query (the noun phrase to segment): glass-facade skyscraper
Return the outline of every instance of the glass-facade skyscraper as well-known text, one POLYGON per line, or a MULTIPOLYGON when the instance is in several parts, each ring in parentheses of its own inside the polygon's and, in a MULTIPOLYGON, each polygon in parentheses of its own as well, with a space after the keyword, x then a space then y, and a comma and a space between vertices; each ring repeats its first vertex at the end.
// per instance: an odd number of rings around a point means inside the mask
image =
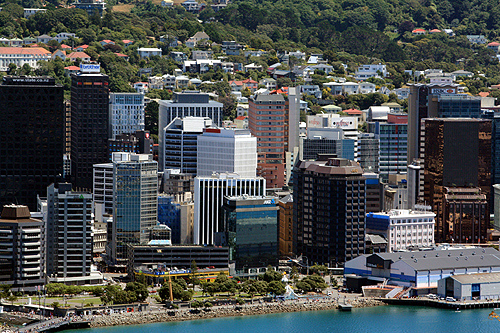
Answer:
POLYGON ((158 201, 157 192, 158 184, 157 171, 158 167, 157 162, 152 159, 152 155, 144 154, 122 153, 114 153, 122 155, 122 159, 116 158, 113 163, 113 224, 111 230, 110 238, 108 241, 109 247, 110 265, 118 267, 126 267, 127 253, 127 246, 130 244, 145 244, 148 240, 148 229, 157 224, 158 201))

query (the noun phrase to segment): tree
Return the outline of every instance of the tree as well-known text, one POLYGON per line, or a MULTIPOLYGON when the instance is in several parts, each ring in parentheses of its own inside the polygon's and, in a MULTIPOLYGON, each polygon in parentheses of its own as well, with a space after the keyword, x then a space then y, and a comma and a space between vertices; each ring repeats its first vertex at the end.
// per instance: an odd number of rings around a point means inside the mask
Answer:
POLYGON ((145 301, 149 295, 149 293, 146 285, 136 282, 128 282, 126 286, 125 291, 129 291, 135 294, 136 301, 141 302, 145 301))
POLYGON ((152 102, 148 103, 145 109, 145 129, 151 132, 149 133, 152 134, 158 135, 159 110, 159 104, 155 101, 150 101, 152 102))
POLYGON ((219 97, 219 102, 223 103, 223 113, 224 119, 229 119, 231 120, 235 118, 236 114, 236 109, 237 103, 236 105, 236 100, 233 96, 229 95, 224 97, 219 97))
POLYGON ((283 275, 273 269, 270 265, 262 276, 262 279, 267 282, 276 281, 281 281, 283 275))
POLYGON ((323 278, 318 275, 311 275, 303 278, 301 281, 297 282, 296 287, 303 292, 319 292, 327 288, 328 286, 325 282, 323 278))
POLYGON ((5 285, 0 285, 0 300, 3 299, 7 299, 11 294, 11 289, 12 285, 8 284, 3 284, 5 285))
POLYGON ((197 275, 198 273, 198 268, 195 260, 194 259, 191 263, 190 271, 190 281, 192 285, 194 293, 195 287, 198 283, 199 285, 199 281, 200 281, 197 275))
POLYGON ((284 294, 286 290, 285 285, 280 281, 275 281, 277 280, 269 282, 267 290, 267 292, 271 293, 275 295, 280 295, 284 294))

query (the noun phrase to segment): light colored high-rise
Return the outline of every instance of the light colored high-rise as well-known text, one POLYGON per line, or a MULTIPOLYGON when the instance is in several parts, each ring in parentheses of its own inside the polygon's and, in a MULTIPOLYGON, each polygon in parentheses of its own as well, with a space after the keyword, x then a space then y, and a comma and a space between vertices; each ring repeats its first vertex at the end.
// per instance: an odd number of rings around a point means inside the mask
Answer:
POLYGON ((161 130, 162 135, 166 141, 159 143, 159 160, 164 170, 173 169, 178 169, 180 173, 196 174, 197 170, 197 137, 202 134, 204 129, 212 126, 212 119, 205 117, 188 117, 184 118, 176 118, 167 126, 161 130))
POLYGON ((113 221, 109 237, 107 253, 110 265, 117 267, 126 267, 127 253, 127 248, 128 244, 145 244, 148 240, 148 236, 145 231, 157 224, 158 200, 157 194, 158 184, 157 170, 158 166, 157 162, 153 160, 152 155, 146 154, 122 153, 114 153, 115 159, 113 163, 113 221), (122 155, 119 160, 117 155, 122 155))
POLYGON ((247 177, 243 178, 236 174, 221 173, 206 177, 195 177, 195 185, 193 241, 196 244, 214 244, 214 238, 216 233, 224 231, 222 212, 223 201, 225 196, 240 196, 244 195, 255 196, 263 196, 266 192, 266 180, 261 177, 247 177))
POLYGON ((93 200, 95 204, 104 204, 104 212, 109 214, 113 214, 113 163, 104 163, 100 164, 95 164, 93 167, 93 200))
POLYGON ((252 137, 249 130, 235 129, 221 129, 209 128, 204 130, 203 134, 198 136, 197 141, 197 176, 210 176, 215 172, 221 172, 236 173, 242 177, 256 177, 257 159, 257 138, 252 137))
POLYGON ((72 185, 68 183, 60 183, 57 188, 53 183, 47 189, 47 240, 46 244, 47 248, 47 263, 46 268, 47 276, 54 282, 77 283, 91 283, 92 245, 92 195, 89 193, 72 191, 72 185))
MULTIPOLYGON (((195 91, 185 91, 178 93, 174 93, 173 100, 163 100, 159 101, 159 119, 158 123, 159 133, 159 146, 164 147, 167 143, 169 139, 165 139, 163 129, 172 122, 175 118, 196 117, 209 117, 216 126, 221 126, 223 117, 223 105, 222 103, 210 100, 210 99, 208 94, 195 91)), ((161 148, 159 151, 159 162, 164 160, 164 152, 161 148)), ((160 162, 159 167, 162 172, 163 164, 160 162)))
POLYGON ((110 93, 109 116, 110 122, 109 124, 110 128, 109 133, 111 138, 115 139, 117 135, 124 134, 134 133, 137 131, 144 131, 145 127, 145 111, 144 94, 136 93, 110 93))

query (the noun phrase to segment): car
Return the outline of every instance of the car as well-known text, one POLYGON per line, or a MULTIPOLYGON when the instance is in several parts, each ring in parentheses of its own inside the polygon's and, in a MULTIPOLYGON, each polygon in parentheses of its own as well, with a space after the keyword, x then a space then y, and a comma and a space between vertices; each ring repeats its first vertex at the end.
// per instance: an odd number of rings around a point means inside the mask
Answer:
POLYGON ((452 297, 446 297, 445 301, 446 300, 448 302, 457 302, 455 301, 457 300, 452 297))
POLYGON ((438 296, 434 294, 428 294, 427 297, 431 299, 438 299, 438 296))

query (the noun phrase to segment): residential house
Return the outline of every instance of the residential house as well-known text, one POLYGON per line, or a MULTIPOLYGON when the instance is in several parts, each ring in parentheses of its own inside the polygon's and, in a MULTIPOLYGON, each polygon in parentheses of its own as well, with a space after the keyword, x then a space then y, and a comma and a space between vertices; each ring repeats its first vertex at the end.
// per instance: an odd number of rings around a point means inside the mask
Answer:
POLYGON ((37 42, 37 39, 33 37, 27 37, 23 38, 23 45, 28 45, 33 44, 37 42))
POLYGON ((166 43, 170 48, 172 48, 176 47, 181 43, 177 40, 179 39, 175 36, 166 35, 162 35, 161 37, 160 35, 160 42, 166 43))
POLYGON ((174 51, 173 50, 170 54, 170 57, 176 62, 181 63, 187 60, 188 58, 186 54, 182 52, 174 51))
POLYGON ((323 88, 327 88, 330 89, 330 93, 333 95, 342 95, 343 93, 343 83, 335 82, 328 82, 323 84, 323 88))
POLYGON ((119 53, 115 53, 116 56, 123 59, 127 61, 129 60, 129 56, 127 54, 119 53))
POLYGON ((238 129, 248 129, 248 116, 239 116, 234 119, 234 123, 238 129))
POLYGON ((216 70, 221 67, 221 61, 219 60, 215 60, 210 59, 206 60, 200 60, 184 61, 183 70, 183 72, 199 73, 202 74, 208 72, 212 67, 215 71, 216 70))
POLYGON ((142 93, 143 94, 147 93, 149 89, 149 85, 148 82, 138 82, 134 83, 133 87, 138 93, 142 93))
POLYGON ((448 36, 453 37, 455 36, 455 34, 453 30, 451 29, 443 29, 443 32, 447 34, 448 36))
POLYGON ((320 64, 309 66, 309 67, 313 72, 317 70, 324 72, 327 76, 328 75, 334 71, 334 70, 333 66, 326 64, 318 63, 320 64))
POLYGON ((488 41, 484 35, 467 35, 466 37, 469 41, 470 43, 475 44, 486 44, 488 41))
POLYGON ((359 66, 355 73, 355 79, 359 81, 363 81, 373 77, 376 78, 384 78, 388 76, 386 65, 378 64, 370 64, 366 65, 359 66))
POLYGON ((77 66, 72 66, 74 65, 70 66, 64 67, 65 75, 67 76, 71 76, 71 74, 77 74, 79 72, 80 68, 77 66))
POLYGON ((24 8, 24 18, 29 18, 29 17, 38 13, 44 13, 48 10, 47 9, 29 8, 24 8))
POLYGON ((76 51, 78 52, 74 52, 67 56, 70 60, 74 62, 75 61, 79 58, 81 62, 89 62, 91 61, 91 57, 84 52, 80 52, 76 51))
POLYGON ((106 40, 102 40, 100 43, 102 47, 103 45, 103 47, 107 45, 115 45, 115 42, 114 41, 105 39, 106 40))
POLYGON ((417 28, 418 29, 414 29, 412 32, 413 35, 424 35, 426 34, 426 30, 425 29, 417 28))
POLYGON ((282 78, 289 78, 293 81, 295 81, 295 75, 292 71, 286 70, 275 70, 273 74, 273 78, 275 79, 282 78))
POLYGON ((372 83, 368 82, 360 82, 359 85, 359 92, 360 94, 364 94, 375 93, 376 89, 376 85, 372 83))
POLYGON ((158 48, 138 48, 137 51, 140 57, 143 58, 147 58, 153 56, 162 56, 162 50, 158 48))
POLYGON ((185 42, 186 46, 190 47, 194 47, 199 43, 202 41, 209 41, 210 39, 210 37, 205 32, 201 31, 200 31, 196 33, 185 42), (188 42, 189 40, 189 44, 188 46, 188 42))
POLYGON ((221 46, 223 51, 226 55, 240 55, 240 50, 244 50, 244 46, 240 44, 239 44, 235 41, 223 41, 221 46))
POLYGON ((23 40, 18 38, 13 38, 11 39, 10 40, 9 46, 10 44, 10 46, 21 47, 23 44, 23 40))
POLYGON ((278 63, 273 64, 268 67, 266 71, 268 75, 272 75, 274 72, 274 70, 275 72, 280 65, 281 67, 281 63, 278 62, 278 63))
POLYGON ((469 78, 473 77, 474 74, 472 72, 463 70, 458 70, 450 73, 455 76, 455 80, 456 79, 460 77, 464 77, 469 78))
POLYGON ((406 99, 409 97, 410 89, 411 88, 405 87, 401 87, 403 88, 394 89, 393 92, 397 95, 398 99, 406 99))
POLYGON ((174 2, 171 0, 162 0, 161 2, 161 6, 163 7, 172 8, 174 6, 174 2))
POLYGON ((123 42, 125 46, 129 46, 133 44, 135 42, 132 40, 124 39, 126 40, 122 40, 122 42, 123 42))
POLYGON ((265 79, 261 79, 259 83, 265 86, 267 90, 272 90, 276 89, 276 80, 272 78, 263 78, 265 79))
POLYGON ((300 88, 301 93, 305 95, 311 95, 315 97, 317 99, 321 99, 322 97, 322 92, 318 85, 301 85, 300 88))
POLYGON ((163 85, 164 89, 168 89, 173 90, 176 88, 176 77, 173 75, 166 74, 162 76, 163 80, 163 85))
POLYGON ((179 89, 186 89, 189 85, 189 78, 186 76, 180 76, 176 77, 176 88, 179 89))
POLYGON ((442 31, 438 29, 433 29, 429 31, 429 34, 441 33, 442 31))
POLYGON ((380 106, 385 106, 390 108, 390 112, 393 113, 400 113, 403 111, 403 107, 399 104, 394 102, 388 102, 384 103, 380 106))
POLYGON ((7 71, 11 63, 15 64, 17 67, 21 67, 25 64, 31 65, 29 66, 34 69, 38 68, 38 61, 43 60, 47 61, 51 60, 52 54, 47 50, 43 48, 39 47, 21 48, 23 47, 0 47, 0 71, 7 71))
POLYGON ((203 3, 199 3, 195 0, 187 0, 181 3, 181 4, 185 9, 187 11, 195 14, 198 13, 205 8, 206 5, 203 3))
POLYGON ((76 51, 84 52, 89 46, 90 45, 83 44, 85 45, 78 46, 76 49, 76 51))
POLYGON ((496 42, 491 42, 487 44, 487 48, 492 50, 497 53, 499 52, 500 44, 500 43, 496 42))
POLYGON ((188 86, 194 87, 198 88, 202 83, 203 82, 199 79, 197 78, 193 78, 189 80, 188 86))
POLYGON ((256 71, 262 72, 263 68, 261 65, 257 65, 254 63, 249 64, 244 66, 244 71, 246 72, 251 70, 256 71))
POLYGON ((150 76, 148 79, 148 89, 156 89, 161 90, 164 88, 164 84, 163 77, 159 76, 150 76))
POLYGON ((426 78, 430 80, 430 84, 443 84, 448 85, 452 84, 455 78, 455 76, 449 73, 432 73, 427 75, 426 74, 426 78))
POLYGON ((313 65, 317 64, 324 59, 322 54, 311 54, 307 62, 307 64, 309 64, 313 65))
POLYGON ((60 47, 62 50, 67 52, 72 50, 72 47, 65 44, 61 44, 60 47))
POLYGON ((354 94, 358 94, 359 92, 359 84, 354 82, 344 82, 346 83, 342 83, 343 94, 347 95, 354 94))
POLYGON ((250 105, 246 104, 239 103, 238 105, 237 103, 236 113, 238 117, 245 116, 249 115, 248 114, 248 110, 249 106, 250 105))
POLYGON ((54 39, 50 36, 45 34, 42 35, 37 37, 37 43, 42 43, 47 44, 50 40, 54 39))
POLYGON ((66 52, 62 50, 59 49, 52 53, 52 59, 55 60, 58 56, 62 61, 66 60, 66 52))
POLYGON ((59 33, 58 33, 55 38, 59 43, 63 43, 62 42, 71 38, 77 38, 75 33, 63 32, 59 33))
POLYGON ((193 50, 192 53, 192 60, 205 60, 212 59, 213 55, 213 51, 209 51, 193 50))
POLYGON ((266 51, 258 50, 246 50, 245 52, 244 50, 244 55, 246 58, 251 57, 262 57, 260 56, 264 55, 268 53, 266 51))

